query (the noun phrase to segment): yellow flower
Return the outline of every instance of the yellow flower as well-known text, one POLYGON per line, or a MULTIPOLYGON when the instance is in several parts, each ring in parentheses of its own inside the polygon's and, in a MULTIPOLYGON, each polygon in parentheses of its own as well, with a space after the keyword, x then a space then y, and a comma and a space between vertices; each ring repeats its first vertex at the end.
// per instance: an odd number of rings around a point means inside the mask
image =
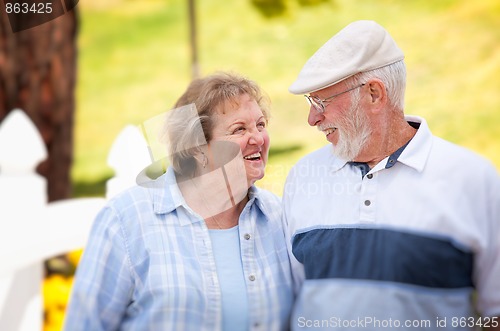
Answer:
POLYGON ((76 267, 78 264, 82 254, 83 254, 83 249, 79 249, 79 250, 72 251, 70 252, 66 255, 68 259, 72 264, 72 265, 76 267))
POLYGON ((43 287, 44 310, 45 316, 44 331, 56 331, 62 330, 65 312, 68 302, 74 277, 65 277, 59 274, 55 274, 48 277, 44 280, 43 287))

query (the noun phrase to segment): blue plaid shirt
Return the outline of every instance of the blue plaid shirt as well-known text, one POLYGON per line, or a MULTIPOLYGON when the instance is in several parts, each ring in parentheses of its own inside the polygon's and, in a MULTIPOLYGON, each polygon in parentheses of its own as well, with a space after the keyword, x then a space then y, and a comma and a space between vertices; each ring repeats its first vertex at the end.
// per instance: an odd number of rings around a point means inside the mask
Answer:
MULTIPOLYGON (((138 186, 126 191, 110 201, 97 217, 91 231, 88 243, 77 270, 65 322, 65 330, 176 330, 221 330, 221 292, 209 233, 205 222, 187 206, 176 183, 173 171, 170 167, 165 174, 156 181, 161 185, 148 188, 138 186)), ((281 221, 281 207, 279 199, 275 195, 252 186, 249 192, 249 200, 239 218, 240 249, 249 307, 249 325, 242 325, 240 330, 287 330, 293 301, 291 273, 281 221)))

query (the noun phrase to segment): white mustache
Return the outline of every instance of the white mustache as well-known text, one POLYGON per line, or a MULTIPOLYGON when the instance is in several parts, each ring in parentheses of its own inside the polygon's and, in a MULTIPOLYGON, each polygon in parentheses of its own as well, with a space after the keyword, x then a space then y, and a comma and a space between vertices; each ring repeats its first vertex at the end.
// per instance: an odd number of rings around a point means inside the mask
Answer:
POLYGON ((332 124, 321 124, 317 126, 317 128, 319 131, 323 131, 329 129, 337 129, 337 127, 332 124))

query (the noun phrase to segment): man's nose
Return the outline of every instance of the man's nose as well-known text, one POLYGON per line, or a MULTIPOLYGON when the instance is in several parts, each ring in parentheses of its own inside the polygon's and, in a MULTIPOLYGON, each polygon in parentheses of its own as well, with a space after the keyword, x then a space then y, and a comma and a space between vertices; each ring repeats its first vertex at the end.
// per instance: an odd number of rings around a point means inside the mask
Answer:
POLYGON ((323 114, 319 113, 315 108, 313 105, 311 105, 309 111, 308 118, 308 122, 310 126, 315 126, 319 124, 324 117, 323 114))

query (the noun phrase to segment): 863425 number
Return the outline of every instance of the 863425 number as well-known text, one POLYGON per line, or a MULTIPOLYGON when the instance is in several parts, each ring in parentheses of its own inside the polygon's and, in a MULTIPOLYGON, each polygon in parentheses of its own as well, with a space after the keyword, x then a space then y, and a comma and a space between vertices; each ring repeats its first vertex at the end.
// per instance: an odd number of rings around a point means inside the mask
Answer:
POLYGON ((36 14, 48 14, 52 13, 52 2, 41 2, 39 3, 35 3, 31 4, 27 3, 6 3, 5 9, 7 14, 12 14, 10 13, 19 14, 25 14, 29 13, 36 14))
POLYGON ((476 327, 481 327, 485 328, 494 327, 499 327, 499 322, 498 317, 453 317, 451 321, 453 328, 476 327))

